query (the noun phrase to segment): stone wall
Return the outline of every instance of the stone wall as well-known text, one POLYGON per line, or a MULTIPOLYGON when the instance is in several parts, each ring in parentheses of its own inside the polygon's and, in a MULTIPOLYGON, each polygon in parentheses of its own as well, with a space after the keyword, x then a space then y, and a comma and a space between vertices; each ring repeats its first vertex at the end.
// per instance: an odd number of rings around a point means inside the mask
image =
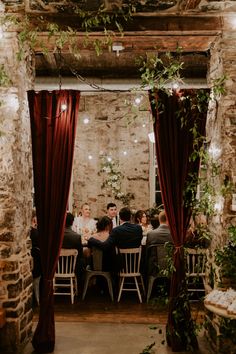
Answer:
MULTIPOLYGON (((210 146, 216 148, 216 154, 215 158, 220 168, 219 176, 215 180, 214 189, 220 193, 223 184, 227 179, 232 185, 235 192, 236 186, 236 122, 235 118, 236 114, 236 90, 235 86, 236 74, 236 50, 233 44, 236 39, 235 33, 231 32, 224 32, 222 37, 218 39, 211 51, 211 62, 209 74, 209 81, 220 77, 223 75, 227 75, 226 84, 226 94, 220 98, 217 102, 211 105, 208 119, 207 136, 210 142, 210 146)), ((209 261, 213 268, 215 275, 215 280, 214 287, 219 287, 219 274, 214 260, 215 254, 215 250, 226 243, 228 239, 228 234, 227 230, 230 224, 236 225, 236 212, 231 210, 232 196, 232 191, 222 198, 222 206, 210 222, 210 227, 212 235, 212 240, 209 261)), ((207 336, 211 345, 215 352, 220 353, 235 353, 235 342, 232 336, 235 331, 235 320, 231 321, 208 311, 206 313, 206 326, 207 336)))
POLYGON ((30 78, 33 74, 28 70, 31 66, 27 60, 20 62, 16 60, 16 54, 19 49, 15 32, 5 32, 0 42, 0 62, 11 81, 9 85, 0 87, 0 306, 6 310, 6 324, 0 331, 0 352, 10 351, 15 353, 29 338, 32 324, 32 286, 29 232, 32 207, 32 179, 30 129, 26 91, 31 85, 30 78))
POLYGON ((132 209, 144 209, 149 208, 150 193, 149 192, 149 167, 150 163, 149 144, 148 133, 152 130, 152 125, 147 94, 142 94, 142 101, 139 106, 135 106, 134 101, 141 94, 129 93, 97 93, 97 94, 81 97, 74 156, 73 177, 73 200, 75 209, 78 211, 82 203, 86 202, 90 203, 93 217, 101 216, 105 213, 107 203, 112 201, 118 204, 119 209, 123 205, 122 201, 115 199, 115 195, 110 188, 102 188, 103 183, 107 177, 106 173, 101 173, 101 161, 102 156, 111 158, 119 163, 119 171, 123 174, 122 185, 122 193, 133 193, 135 198, 129 203, 132 209), (83 124, 84 118, 89 118, 89 124, 83 124))

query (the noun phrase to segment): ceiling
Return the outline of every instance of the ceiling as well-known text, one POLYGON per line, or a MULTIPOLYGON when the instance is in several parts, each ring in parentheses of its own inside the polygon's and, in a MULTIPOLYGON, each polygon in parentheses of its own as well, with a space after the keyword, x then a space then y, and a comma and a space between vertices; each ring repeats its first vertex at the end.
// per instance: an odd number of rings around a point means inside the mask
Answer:
MULTIPOLYGON (((154 54, 159 56, 168 51, 175 53, 178 46, 181 50, 181 59, 184 63, 183 77, 200 79, 206 77, 210 55, 210 49, 222 31, 222 20, 220 14, 200 10, 200 0, 168 0, 150 1, 146 0, 132 1, 136 6, 136 11, 131 21, 123 22, 123 32, 122 37, 112 23, 107 27, 114 32, 113 41, 122 43, 123 49, 118 54, 104 46, 101 55, 97 55, 91 43, 96 40, 105 39, 101 28, 96 28, 89 36, 88 45, 84 46, 85 35, 81 28, 81 22, 76 14, 75 6, 91 11, 95 14, 103 3, 110 12, 115 8, 126 5, 131 1, 113 0, 100 0, 64 1, 24 0, 25 10, 32 22, 37 24, 41 15, 46 21, 59 25, 62 29, 69 25, 76 33, 75 41, 79 48, 79 56, 71 53, 70 46, 66 46, 58 52, 55 36, 49 40, 47 31, 41 31, 40 40, 48 50, 47 55, 39 46, 35 48, 35 59, 36 77, 53 77, 57 78, 59 74, 68 77, 74 77, 80 75, 87 78, 94 77, 101 79, 135 79, 139 77, 137 58, 146 58, 154 54)), ((12 2, 3 1, 6 5, 7 11, 17 11, 18 1, 15 1, 15 7, 10 6, 12 2)), ((212 4, 206 0, 205 4, 212 4)))

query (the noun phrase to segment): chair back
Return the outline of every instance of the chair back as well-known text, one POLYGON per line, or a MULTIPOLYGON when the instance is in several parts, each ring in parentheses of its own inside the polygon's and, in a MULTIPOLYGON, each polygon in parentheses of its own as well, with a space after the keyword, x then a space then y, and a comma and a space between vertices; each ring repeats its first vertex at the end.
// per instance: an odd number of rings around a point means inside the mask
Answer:
POLYGON ((119 254, 121 258, 121 263, 120 276, 124 275, 135 276, 140 275, 140 270, 141 250, 141 245, 139 248, 121 249, 117 249, 117 254, 119 254))
POLYGON ((97 248, 93 247, 92 249, 93 265, 93 270, 96 271, 102 271, 103 259, 103 254, 102 250, 101 250, 97 248))
POLYGON ((186 275, 189 277, 201 276, 201 277, 205 276, 206 272, 207 249, 195 249, 187 248, 186 251, 186 275))
POLYGON ((167 262, 168 252, 166 248, 165 244, 154 244, 156 245, 152 245, 148 246, 147 250, 146 259, 147 275, 158 276, 162 277, 161 271, 166 270, 168 265, 167 262))
POLYGON ((75 273, 76 257, 77 259, 78 251, 75 249, 63 249, 62 247, 56 269, 55 276, 60 275, 67 274, 65 275, 73 274, 75 273))

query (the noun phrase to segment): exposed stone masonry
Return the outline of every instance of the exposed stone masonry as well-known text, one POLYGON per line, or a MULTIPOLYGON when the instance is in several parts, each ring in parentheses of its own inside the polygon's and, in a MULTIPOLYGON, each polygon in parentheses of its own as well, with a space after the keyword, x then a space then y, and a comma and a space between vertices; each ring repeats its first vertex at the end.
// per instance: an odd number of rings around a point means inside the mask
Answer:
POLYGON ((31 84, 30 79, 33 73, 29 72, 31 66, 27 61, 19 62, 16 58, 16 54, 19 49, 17 44, 16 33, 5 33, 0 42, 0 64, 3 64, 7 74, 11 80, 11 87, 0 87, 0 94, 0 308, 6 309, 6 323, 0 331, 0 351, 5 352, 9 351, 16 352, 28 339, 31 332, 32 320, 32 286, 29 229, 32 207, 32 175, 30 125, 26 93, 31 84))
POLYGON ((114 199, 110 189, 102 189, 101 187, 106 177, 104 173, 99 173, 101 169, 101 156, 108 156, 119 162, 120 171, 124 177, 122 181, 122 193, 134 193, 135 199, 131 201, 130 208, 140 209, 149 207, 149 169, 150 159, 148 134, 152 128, 152 123, 147 95, 144 91, 142 97, 143 99, 139 107, 134 107, 134 100, 140 93, 98 93, 93 95, 81 97, 74 156, 73 179, 73 201, 78 210, 83 202, 89 202, 91 206, 93 216, 96 217, 104 214, 108 202, 114 201, 119 207, 122 206, 122 202, 114 199), (83 118, 89 118, 89 124, 83 124, 83 118), (91 161, 87 156, 92 155, 91 161), (128 155, 123 155, 125 150, 128 155))
MULTIPOLYGON (((236 52, 234 44, 236 39, 235 33, 227 33, 225 32, 212 49, 211 54, 211 62, 209 76, 210 79, 214 79, 223 75, 227 75, 226 86, 226 95, 221 98, 217 105, 213 105, 209 113, 207 134, 208 138, 212 145, 221 149, 220 155, 216 157, 220 167, 220 173, 215 185, 215 189, 219 192, 223 182, 227 178, 236 188, 236 123, 235 119, 236 111, 236 91, 235 87, 236 73, 235 67, 236 59, 236 52)), ((236 349, 232 333, 235 329, 236 321, 224 318, 208 311, 206 313, 206 322, 207 336, 215 352, 220 353, 235 353, 236 349)), ((232 196, 231 194, 224 198, 222 211, 212 219, 210 227, 211 227, 212 239, 210 257, 210 261, 213 265, 217 276, 217 268, 214 262, 215 249, 227 242, 228 236, 227 230, 230 224, 236 225, 236 212, 231 210, 232 196)), ((215 287, 218 286, 216 277, 215 287)))

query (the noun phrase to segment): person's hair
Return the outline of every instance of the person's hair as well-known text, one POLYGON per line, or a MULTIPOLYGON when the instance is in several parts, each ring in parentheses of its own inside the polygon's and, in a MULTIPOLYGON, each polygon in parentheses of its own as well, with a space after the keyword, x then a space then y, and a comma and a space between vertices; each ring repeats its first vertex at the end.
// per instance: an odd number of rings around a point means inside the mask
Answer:
POLYGON ((122 221, 130 221, 131 217, 131 211, 128 207, 124 207, 120 209, 119 216, 122 221))
POLYGON ((112 203, 108 203, 107 206, 107 210, 110 208, 116 207, 116 204, 111 202, 112 203))
POLYGON ((97 222, 97 232, 99 232, 103 231, 107 229, 108 226, 109 228, 109 233, 112 229, 113 224, 111 219, 107 216, 102 216, 104 217, 100 217, 97 222))
POLYGON ((81 211, 82 210, 84 206, 88 206, 90 205, 86 202, 87 203, 83 203, 81 207, 81 211))
POLYGON ((66 215, 66 227, 72 226, 74 219, 74 217, 72 213, 68 212, 66 215))
POLYGON ((144 214, 146 215, 145 211, 141 210, 138 210, 135 214, 135 223, 140 223, 142 218, 144 214))
POLYGON ((166 216, 165 211, 161 211, 159 214, 158 219, 159 217, 159 222, 162 223, 166 223, 167 221, 167 220, 166 216))

